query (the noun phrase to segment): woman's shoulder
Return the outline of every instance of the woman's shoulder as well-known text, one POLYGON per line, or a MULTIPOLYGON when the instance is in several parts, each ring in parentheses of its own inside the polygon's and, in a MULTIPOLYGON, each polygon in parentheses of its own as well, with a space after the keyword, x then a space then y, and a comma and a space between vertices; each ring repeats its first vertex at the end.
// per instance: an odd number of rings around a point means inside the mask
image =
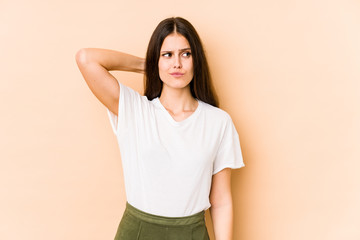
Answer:
POLYGON ((220 108, 201 101, 202 106, 203 110, 206 115, 206 117, 208 117, 217 121, 225 121, 223 122, 232 121, 231 116, 224 110, 220 108))

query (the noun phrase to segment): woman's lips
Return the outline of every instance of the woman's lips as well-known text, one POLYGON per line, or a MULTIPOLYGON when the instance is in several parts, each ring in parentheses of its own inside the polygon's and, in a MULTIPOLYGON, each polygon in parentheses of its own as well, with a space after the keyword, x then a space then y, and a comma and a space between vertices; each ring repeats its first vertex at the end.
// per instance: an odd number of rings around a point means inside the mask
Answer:
POLYGON ((175 77, 180 77, 184 75, 183 73, 177 72, 173 72, 175 73, 171 73, 169 74, 175 77))

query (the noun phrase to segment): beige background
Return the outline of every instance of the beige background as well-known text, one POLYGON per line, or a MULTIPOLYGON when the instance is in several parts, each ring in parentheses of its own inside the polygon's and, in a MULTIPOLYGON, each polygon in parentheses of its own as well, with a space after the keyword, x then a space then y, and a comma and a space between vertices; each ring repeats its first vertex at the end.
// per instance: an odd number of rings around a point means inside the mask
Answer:
MULTIPOLYGON (((143 0, 131 1, 80 1, 0 0, 0 113, 0 239, 102 240, 113 239, 125 205, 125 197, 119 149, 104 107, 91 93, 76 66, 74 58, 76 51, 83 47, 109 48, 144 56, 149 37, 159 21, 168 16, 182 16, 190 20, 197 29, 205 45, 222 108, 231 115, 239 133, 246 167, 233 171, 234 223, 234 240, 360 240, 360 160, 360 1, 320 0, 190 1, 143 0)), ((119 80, 142 92, 142 78, 141 74, 115 73, 119 80)), ((207 224, 212 235, 211 222, 207 211, 207 224)))

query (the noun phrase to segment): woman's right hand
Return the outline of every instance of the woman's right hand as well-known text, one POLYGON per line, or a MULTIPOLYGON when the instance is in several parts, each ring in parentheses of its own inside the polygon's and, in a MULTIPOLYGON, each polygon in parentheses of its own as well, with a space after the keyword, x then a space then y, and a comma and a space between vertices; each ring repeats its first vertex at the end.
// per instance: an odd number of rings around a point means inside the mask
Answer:
POLYGON ((97 98, 101 102, 112 112, 118 116, 119 86, 117 79, 108 71, 118 70, 121 71, 127 71, 141 73, 145 73, 145 59, 128 54, 112 50, 93 48, 82 48, 76 54, 76 61, 79 69, 86 82, 90 89, 97 98))

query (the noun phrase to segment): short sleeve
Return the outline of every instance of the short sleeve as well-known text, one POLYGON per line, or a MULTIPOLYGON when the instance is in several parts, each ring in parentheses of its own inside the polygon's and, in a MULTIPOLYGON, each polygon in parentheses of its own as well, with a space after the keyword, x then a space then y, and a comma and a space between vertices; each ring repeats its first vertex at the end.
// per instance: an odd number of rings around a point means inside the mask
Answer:
POLYGON ((214 161, 213 166, 213 175, 219 172, 225 168, 230 168, 235 169, 240 168, 245 166, 243 160, 242 154, 239 137, 235 127, 229 115, 225 125, 225 129, 214 161))
POLYGON ((120 133, 120 129, 126 129, 128 124, 133 124, 136 119, 138 114, 142 112, 144 105, 148 102, 146 97, 142 96, 136 91, 130 88, 119 82, 120 90, 119 97, 118 112, 118 116, 116 115, 107 108, 107 113, 114 133, 117 135, 120 133))

